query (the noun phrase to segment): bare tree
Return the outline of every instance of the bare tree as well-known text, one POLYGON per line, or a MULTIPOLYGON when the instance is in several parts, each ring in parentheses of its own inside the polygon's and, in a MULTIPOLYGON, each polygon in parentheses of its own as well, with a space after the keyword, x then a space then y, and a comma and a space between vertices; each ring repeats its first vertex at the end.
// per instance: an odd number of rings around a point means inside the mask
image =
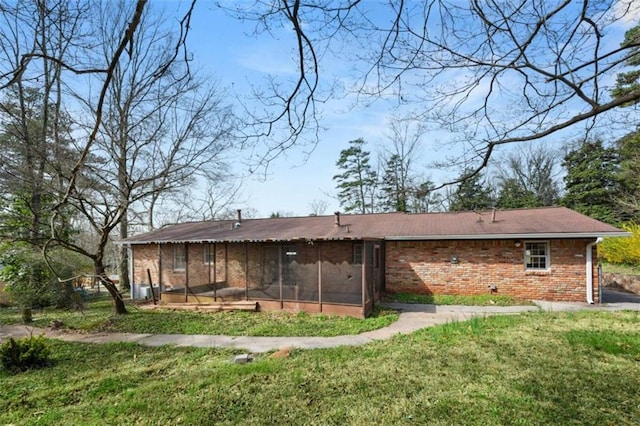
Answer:
POLYGON ((310 202, 309 206, 311 211, 311 215, 315 216, 319 216, 324 215, 329 205, 327 201, 319 199, 315 199, 310 202))
POLYGON ((341 58, 349 61, 354 72, 342 80, 353 80, 358 102, 395 99, 396 105, 415 109, 414 117, 433 127, 452 131, 465 145, 465 155, 475 165, 459 164, 473 175, 485 166, 497 146, 541 139, 581 124, 587 131, 596 125, 596 117, 640 99, 640 90, 631 90, 615 98, 610 97, 610 80, 636 51, 640 42, 634 39, 620 47, 607 38, 631 13, 631 1, 565 0, 470 1, 432 0, 422 2, 390 1, 384 4, 354 0, 279 0, 233 9, 244 19, 256 19, 259 31, 288 26, 297 49, 298 78, 289 85, 271 80, 272 95, 268 97, 273 114, 259 122, 266 125, 265 135, 279 122, 289 126, 289 139, 298 137, 304 127, 312 124, 323 86, 320 71, 321 60, 341 58))
POLYGON ((522 205, 513 205, 509 207, 523 207, 550 206, 559 202, 560 194, 558 179, 561 172, 559 161, 560 154, 542 144, 525 146, 502 157, 496 164, 497 172, 496 176, 499 188, 502 193, 508 192, 520 195, 522 205), (528 197, 522 197, 523 194, 528 194, 528 197))
MULTIPOLYGON (((215 86, 208 86, 182 63, 171 61, 174 56, 172 30, 163 24, 164 17, 149 10, 141 16, 137 37, 129 44, 127 57, 122 59, 114 70, 111 84, 106 94, 102 121, 97 138, 85 167, 89 187, 70 195, 71 203, 89 222, 100 237, 93 254, 96 258, 101 256, 113 230, 118 227, 120 240, 128 237, 130 216, 145 217, 149 228, 153 229, 156 207, 180 194, 184 203, 185 193, 200 180, 213 181, 222 180, 226 168, 221 155, 231 147, 228 135, 233 119, 230 109, 224 105, 215 86)), ((96 36, 104 60, 110 58, 117 47, 118 37, 130 13, 127 3, 121 2, 115 8, 113 4, 103 5, 97 18, 100 30, 96 36)), ((120 284, 128 288, 128 261, 126 248, 122 247, 119 265, 120 284)), ((76 98, 86 106, 91 123, 98 114, 94 101, 81 93, 76 98)))
POLYGON ((416 177, 415 163, 418 157, 423 136, 425 132, 424 127, 409 120, 403 120, 395 116, 389 123, 389 132, 386 136, 388 142, 381 146, 381 150, 378 161, 379 165, 385 171, 381 174, 380 191, 382 210, 405 211, 409 210, 413 197, 419 190, 416 177))
MULTIPOLYGON (((87 123, 87 136, 82 139, 77 128, 71 133, 76 140, 76 154, 71 165, 61 171, 58 189, 52 206, 48 206, 51 236, 43 246, 44 253, 54 245, 62 245, 86 256, 92 260, 96 274, 103 282, 114 300, 116 313, 126 313, 120 293, 107 275, 104 260, 104 250, 109 233, 118 222, 116 217, 124 212, 108 210, 110 200, 106 190, 111 182, 105 182, 97 172, 106 169, 105 157, 100 155, 96 144, 102 131, 103 113, 111 87, 125 53, 134 48, 147 0, 139 0, 121 15, 120 25, 114 31, 113 48, 108 55, 98 58, 89 54, 102 45, 95 42, 93 29, 98 28, 93 21, 97 3, 75 1, 69 2, 41 0, 36 2, 0 3, 3 27, 0 49, 8 61, 0 61, 0 89, 21 90, 21 85, 29 85, 44 94, 41 137, 61 140, 61 134, 70 134, 62 119, 63 91, 78 85, 77 76, 87 76, 89 88, 98 87, 98 93, 92 104, 93 117, 91 123, 87 123), (93 250, 87 250, 70 240, 57 224, 64 220, 70 209, 85 216, 95 229, 100 229, 99 241, 93 250), (89 44, 89 36, 94 43, 89 44)), ((171 52, 164 61, 153 65, 158 76, 170 74, 172 65, 180 59, 187 60, 185 42, 194 5, 192 1, 178 24, 179 32, 174 40, 165 40, 165 45, 171 52)), ((113 7, 114 14, 121 10, 117 7, 113 7)), ((50 173, 38 173, 49 178, 50 173)), ((189 76, 188 68, 182 75, 189 76)), ((7 170, 7 176, 14 170, 7 170)))
POLYGON ((87 17, 87 6, 82 2, 60 2, 50 4, 44 1, 0 4, 0 83, 3 88, 0 104, 0 125, 1 141, 0 160, 3 172, 0 176, 0 188, 6 200, 14 205, 5 205, 5 212, 9 212, 13 229, 3 233, 5 237, 16 238, 28 242, 36 247, 42 247, 47 238, 51 208, 64 184, 61 178, 63 169, 71 164, 72 153, 69 115, 63 110, 61 80, 62 64, 66 57, 81 48, 85 35, 78 21, 87 17), (28 230, 15 229, 18 224, 28 230))

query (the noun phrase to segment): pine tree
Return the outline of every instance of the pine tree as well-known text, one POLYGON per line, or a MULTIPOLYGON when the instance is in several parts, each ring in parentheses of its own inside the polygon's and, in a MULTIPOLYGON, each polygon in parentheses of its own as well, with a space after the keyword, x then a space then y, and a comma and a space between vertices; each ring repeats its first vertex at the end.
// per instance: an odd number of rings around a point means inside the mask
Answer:
POLYGON ((449 211, 471 211, 487 209, 493 207, 494 201, 491 195, 492 189, 480 173, 469 176, 471 172, 468 168, 460 175, 463 179, 452 195, 450 200, 449 211))
POLYGON ((620 209, 623 221, 632 220, 640 224, 640 131, 636 131, 624 136, 616 142, 616 146, 619 157, 618 181, 620 185, 620 194, 616 201, 620 209))
POLYGON ((609 147, 605 147, 600 140, 586 142, 568 153, 564 158, 563 165, 566 169, 565 184, 565 193, 562 204, 588 216, 608 223, 615 224, 619 222, 621 218, 616 205, 616 198, 619 193, 620 186, 617 178, 619 158, 615 149, 609 147))
POLYGON ((525 208, 538 207, 543 205, 539 198, 531 191, 526 189, 519 183, 517 179, 511 178, 501 182, 499 191, 496 203, 496 207, 501 208, 525 208))
MULTIPOLYGON (((640 69, 637 68, 630 71, 618 74, 617 77, 616 86, 611 93, 614 98, 622 96, 640 90, 640 69)), ((633 45, 637 45, 630 50, 634 53, 626 60, 626 65, 633 67, 637 67, 640 66, 640 47, 636 46, 640 43, 640 25, 632 28, 625 33, 625 40, 621 43, 621 47, 627 47, 633 45)))
POLYGON ((354 211, 361 214, 372 213, 374 210, 374 202, 377 179, 376 174, 370 163, 370 152, 362 150, 366 142, 361 138, 349 142, 349 148, 342 150, 336 166, 343 172, 332 177, 337 183, 338 197, 340 204, 346 212, 350 212, 354 211))
POLYGON ((406 212, 408 209, 408 203, 409 189, 405 177, 406 176, 400 156, 396 154, 392 154, 389 158, 386 163, 380 189, 381 195, 381 206, 384 211, 389 211, 406 212))

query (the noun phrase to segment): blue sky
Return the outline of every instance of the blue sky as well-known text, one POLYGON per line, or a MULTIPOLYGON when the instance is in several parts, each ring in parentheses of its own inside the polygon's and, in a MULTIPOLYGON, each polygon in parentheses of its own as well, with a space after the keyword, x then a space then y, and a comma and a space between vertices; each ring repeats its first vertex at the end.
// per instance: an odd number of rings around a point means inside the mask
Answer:
MULTIPOLYGON (((332 178, 338 171, 335 165, 341 150, 347 148, 349 140, 364 138, 373 156, 379 145, 384 144, 388 130, 388 117, 399 111, 381 102, 365 109, 352 110, 349 106, 349 100, 337 99, 322 105, 323 125, 327 128, 321 131, 318 144, 294 147, 277 158, 266 171, 261 169, 244 179, 240 208, 251 207, 257 209, 259 216, 267 216, 273 212, 279 211, 299 215, 307 215, 311 212, 310 203, 315 200, 323 200, 328 203, 325 215, 339 209, 339 202, 333 197, 335 184, 332 178)), ((231 87, 241 95, 248 92, 249 84, 261 85, 268 74, 274 74, 283 77, 296 75, 294 52, 289 44, 292 40, 290 32, 284 29, 273 38, 268 33, 256 37, 252 35, 255 25, 252 21, 244 23, 226 15, 216 7, 207 2, 201 2, 197 4, 189 38, 189 46, 202 69, 219 80, 221 86, 231 87)), ((435 150, 435 145, 427 146, 427 142, 419 163, 425 166, 431 161, 443 159, 448 149, 435 150)), ((251 168, 245 162, 248 156, 246 152, 236 162, 240 173, 246 174, 251 168)), ((432 143, 438 136, 434 133, 428 136, 432 143)), ((436 172, 432 173, 425 169, 427 175, 433 178, 436 172)))
MULTIPOLYGON (((264 168, 246 178, 238 208, 254 208, 261 217, 277 211, 291 213, 295 215, 307 215, 311 212, 310 203, 314 200, 323 200, 328 203, 327 214, 339 209, 339 203, 333 197, 335 184, 332 178, 338 171, 335 167, 340 151, 348 146, 348 141, 362 137, 367 141, 372 152, 385 141, 389 116, 400 112, 390 103, 379 102, 366 108, 350 109, 348 99, 333 99, 322 105, 323 116, 322 124, 328 128, 321 132, 317 146, 301 146, 293 148, 275 160, 264 174, 264 168)), ((250 83, 260 87, 268 73, 284 78, 296 75, 295 54, 292 48, 292 32, 287 28, 276 29, 272 34, 252 35, 256 24, 252 22, 242 22, 226 15, 211 2, 202 1, 197 4, 191 27, 189 46, 202 70, 216 78, 222 87, 230 87, 241 96, 248 93, 250 83)), ((444 144, 448 137, 446 131, 430 132, 425 138, 418 163, 426 176, 437 182, 451 178, 455 172, 446 173, 429 167, 430 163, 458 153, 462 147, 444 144)), ((247 174, 251 167, 247 164, 248 153, 244 153, 235 160, 237 172, 247 174)), ((325 64, 327 73, 340 73, 340 68, 349 64, 329 62, 325 64)), ((168 11, 184 8, 185 3, 169 1, 164 4, 168 11)), ((625 28, 621 28, 614 43, 619 43, 625 28)))

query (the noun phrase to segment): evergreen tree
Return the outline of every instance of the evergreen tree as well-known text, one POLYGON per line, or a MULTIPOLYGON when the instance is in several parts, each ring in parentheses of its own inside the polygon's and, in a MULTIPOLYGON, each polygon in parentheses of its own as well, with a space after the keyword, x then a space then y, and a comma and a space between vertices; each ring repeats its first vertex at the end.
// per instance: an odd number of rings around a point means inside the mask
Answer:
POLYGON ((609 147, 605 147, 600 140, 586 142, 568 153, 564 158, 563 165, 566 169, 565 184, 565 193, 562 204, 588 216, 608 223, 615 224, 619 222, 621 218, 616 205, 616 198, 619 193, 619 184, 617 180, 618 166, 618 156, 615 149, 609 147))
POLYGON ((501 182, 498 195, 496 202, 496 207, 501 208, 525 208, 538 207, 543 205, 542 203, 535 193, 523 187, 517 179, 511 178, 501 182))
POLYGON ((409 189, 405 177, 406 176, 400 156, 396 154, 392 154, 389 158, 386 163, 380 190, 381 194, 381 206, 384 211, 391 211, 406 212, 408 208, 408 203, 409 189))
POLYGON ((338 197, 340 204, 346 212, 355 212, 363 214, 374 212, 374 200, 377 181, 376 174, 370 163, 370 152, 364 150, 365 141, 361 138, 349 142, 349 148, 342 150, 336 166, 343 172, 334 176, 333 179, 337 183, 338 197))
POLYGON ((618 181, 620 185, 620 193, 617 202, 621 212, 622 219, 626 221, 632 220, 640 224, 640 131, 636 131, 626 135, 615 143, 618 151, 619 159, 618 181))
POLYGON ((466 168, 461 177, 462 181, 455 190, 451 197, 449 207, 449 211, 471 211, 487 209, 493 207, 494 201, 491 195, 492 189, 480 173, 470 176, 471 170, 466 168))
MULTIPOLYGON (((640 69, 637 68, 630 71, 617 74, 616 86, 612 91, 611 95, 615 98, 634 92, 638 92, 640 89, 640 69)), ((640 26, 636 26, 625 32, 625 38, 621 45, 622 48, 627 48, 631 46, 630 50, 632 53, 626 61, 626 65, 632 67, 636 67, 640 66, 640 47, 637 45, 640 44, 640 26)), ((634 104, 638 102, 637 101, 632 103, 634 104)))
POLYGON ((417 213, 424 213, 436 211, 440 211, 443 201, 441 194, 433 190, 435 184, 430 180, 426 180, 415 188, 411 193, 410 201, 411 211, 417 213))

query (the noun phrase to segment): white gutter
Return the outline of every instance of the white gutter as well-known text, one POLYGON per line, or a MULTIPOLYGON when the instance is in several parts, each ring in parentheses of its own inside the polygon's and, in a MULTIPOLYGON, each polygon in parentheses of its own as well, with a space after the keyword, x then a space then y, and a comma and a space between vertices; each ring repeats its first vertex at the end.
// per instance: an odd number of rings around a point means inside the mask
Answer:
MULTIPOLYGON (((602 237, 598 237, 595 241, 587 244, 586 249, 586 295, 587 303, 594 304, 593 297, 593 263, 592 248, 603 240, 602 237)), ((601 285, 601 283, 598 284, 601 285)))
MULTIPOLYGON (((602 232, 595 233, 593 232, 581 233, 577 232, 571 233, 537 233, 491 234, 458 234, 436 235, 416 235, 394 236, 385 236, 384 239, 388 241, 434 240, 478 240, 501 239, 564 239, 569 238, 573 239, 586 238, 598 238, 602 236, 602 232)), ((605 232, 606 237, 631 236, 629 232, 622 231, 618 232, 605 232)))

